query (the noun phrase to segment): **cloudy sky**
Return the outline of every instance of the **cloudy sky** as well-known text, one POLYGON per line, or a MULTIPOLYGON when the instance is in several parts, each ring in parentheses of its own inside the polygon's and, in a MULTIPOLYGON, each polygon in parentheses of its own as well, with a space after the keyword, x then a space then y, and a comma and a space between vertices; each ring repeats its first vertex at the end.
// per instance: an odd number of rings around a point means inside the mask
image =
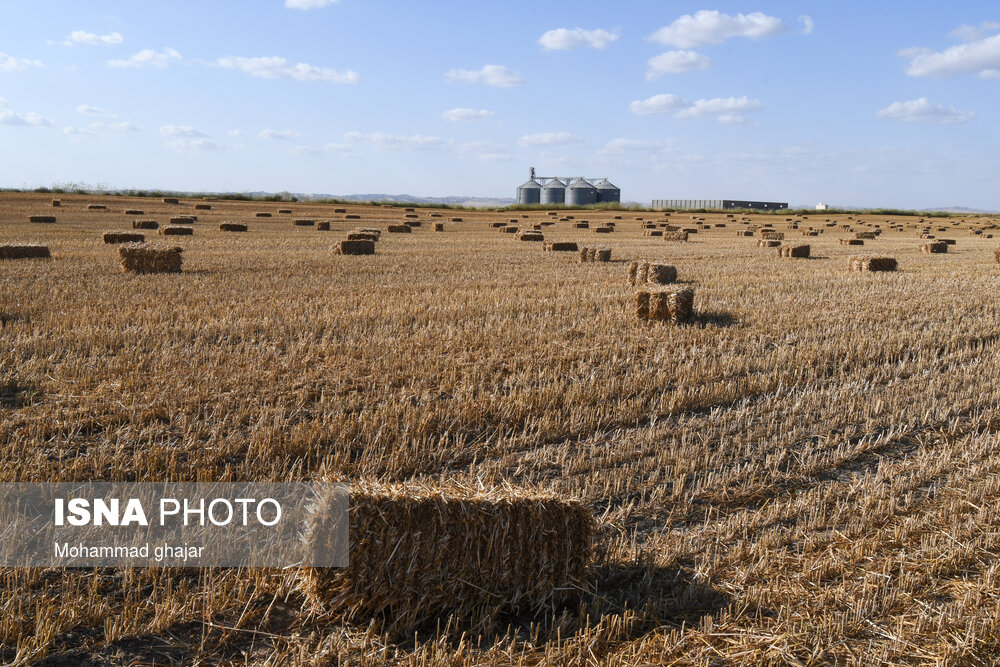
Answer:
POLYGON ((652 198, 738 198, 864 206, 967 206, 1000 210, 1000 9, 988 2, 818 2, 702 3, 656 1, 492 2, 373 0, 299 0, 83 2, 4 2, 0 45, 0 187, 28 187, 73 182, 116 188, 158 188, 183 190, 510 196, 533 164, 540 175, 607 176, 623 190, 623 199, 648 203, 652 198))

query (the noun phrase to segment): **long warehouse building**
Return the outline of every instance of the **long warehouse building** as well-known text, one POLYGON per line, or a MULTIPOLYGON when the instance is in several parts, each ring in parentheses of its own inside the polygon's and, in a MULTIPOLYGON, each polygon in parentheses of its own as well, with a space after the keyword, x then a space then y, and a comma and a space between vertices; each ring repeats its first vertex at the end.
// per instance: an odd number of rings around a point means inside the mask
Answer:
POLYGON ((738 200, 692 200, 662 199, 652 201, 652 208, 659 209, 750 209, 770 211, 788 209, 788 202, 773 202, 738 200))

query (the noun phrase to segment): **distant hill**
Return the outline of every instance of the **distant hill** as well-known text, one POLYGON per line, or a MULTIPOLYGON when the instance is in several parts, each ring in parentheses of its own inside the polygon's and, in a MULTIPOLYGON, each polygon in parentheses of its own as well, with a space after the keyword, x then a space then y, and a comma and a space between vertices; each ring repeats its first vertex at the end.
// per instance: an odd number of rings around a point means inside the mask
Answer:
POLYGON ((465 196, 425 197, 403 194, 394 195, 390 194, 360 194, 342 195, 320 194, 304 194, 296 193, 295 196, 302 201, 307 201, 313 199, 339 199, 353 201, 391 202, 421 204, 429 204, 487 208, 507 206, 515 204, 516 200, 512 198, 471 197, 465 196))

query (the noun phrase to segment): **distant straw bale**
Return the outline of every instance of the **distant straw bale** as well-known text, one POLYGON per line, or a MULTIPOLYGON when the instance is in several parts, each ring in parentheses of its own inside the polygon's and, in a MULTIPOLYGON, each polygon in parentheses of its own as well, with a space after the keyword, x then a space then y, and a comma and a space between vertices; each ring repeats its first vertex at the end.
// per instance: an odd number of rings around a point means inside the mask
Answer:
POLYGON ((389 225, 387 229, 388 233, 412 233, 412 230, 410 226, 403 224, 398 225, 389 225))
POLYGON ((133 229, 155 230, 159 228, 159 224, 157 221, 148 219, 146 220, 139 220, 133 221, 132 225, 133 229))
POLYGON ((443 222, 435 222, 433 228, 434 232, 443 232, 445 231, 445 227, 443 222))
POLYGON ((541 232, 537 232, 532 230, 523 230, 517 234, 515 238, 522 241, 531 242, 544 242, 544 236, 541 232))
POLYGON ((180 216, 178 217, 173 217, 169 218, 169 223, 174 224, 189 225, 195 222, 194 218, 187 216, 180 216))
POLYGON ((452 222, 462 222, 463 220, 463 218, 459 217, 451 217, 450 220, 452 222))
POLYGON ((596 250, 591 260, 591 261, 602 262, 610 262, 612 255, 612 250, 609 248, 601 248, 596 250))
POLYGON ((498 229, 502 233, 517 234, 519 230, 519 227, 513 226, 508 225, 498 229))
POLYGON ((52 201, 51 199, 51 206, 54 207, 60 207, 61 205, 61 200, 57 199, 53 199, 52 201))
POLYGON ((11 259, 46 258, 51 258, 49 247, 38 244, 4 244, 0 246, 0 259, 6 260, 11 259))
POLYGON ((293 226, 315 226, 315 221, 311 219, 297 219, 293 221, 293 226))
POLYGON ((784 240, 784 233, 771 230, 761 230, 761 238, 769 240, 784 240))
POLYGON ((173 227, 165 227, 160 229, 159 232, 162 235, 193 235, 193 227, 177 226, 173 227))
POLYGON ((103 233, 103 243, 108 244, 137 243, 143 243, 145 239, 143 234, 139 233, 135 233, 112 231, 103 233))
POLYGON ((226 232, 248 232, 248 227, 246 223, 240 223, 224 222, 219 225, 219 230, 226 232))
POLYGON ((664 234, 664 232, 660 230, 650 229, 646 229, 644 232, 644 236, 651 237, 662 237, 664 234))
POLYGON ((140 216, 145 215, 144 210, 132 209, 126 209, 123 213, 124 215, 135 216, 140 216))
POLYGON ((254 217, 261 218, 268 218, 272 217, 272 214, 268 212, 256 212, 254 217))
POLYGON ((162 197, 162 202, 166 204, 171 204, 175 205, 180 203, 178 198, 165 197, 163 199, 162 197))
POLYGON ((897 260, 891 257, 879 256, 852 256, 849 261, 849 271, 897 271, 897 260))
POLYGON ((347 238, 349 240, 357 240, 378 241, 380 238, 380 234, 367 231, 356 230, 348 233, 347 238))
POLYGON ((104 205, 96 204, 91 204, 87 206, 87 210, 105 210, 108 208, 104 205))
POLYGON ((598 226, 600 227, 595 227, 593 231, 596 233, 610 233, 614 231, 614 227, 604 226, 598 226))
POLYGON ((286 208, 284 209, 278 209, 278 213, 281 214, 292 214, 292 209, 288 209, 286 208))
POLYGON ((335 208, 334 211, 335 214, 342 214, 346 213, 346 209, 342 208, 335 208))
POLYGON ((574 242, 545 242, 543 247, 545 251, 562 252, 578 252, 578 244, 574 242))
POLYGON ((197 210, 211 210, 212 206, 208 204, 195 204, 194 208, 197 210))
POLYGON ((775 247, 781 247, 781 240, 770 240, 763 238, 759 239, 757 243, 758 247, 770 248, 775 247))
POLYGON ((688 239, 688 232, 682 231, 666 232, 666 230, 663 234, 664 241, 675 242, 686 242, 688 239))
POLYGON ((675 266, 663 264, 649 264, 647 271, 647 282, 654 284, 666 285, 677 281, 677 270, 675 266))
POLYGON ((181 254, 184 250, 179 247, 166 247, 144 244, 127 244, 119 246, 119 260, 123 271, 143 274, 154 273, 180 273, 182 264, 181 254))
MULTIPOLYGON (((343 568, 303 568, 299 582, 312 608, 364 626, 373 620, 380 631, 394 637, 407 637, 445 617, 483 629, 513 614, 533 615, 559 606, 589 588, 594 522, 591 511, 584 504, 551 495, 540 495, 508 489, 485 491, 454 486, 440 487, 395 484, 355 483, 351 489, 349 512, 350 565, 343 568)), ((316 503, 315 518, 304 535, 307 551, 328 552, 337 545, 336 501, 321 497, 316 503)))
POLYGON ((779 256, 783 257, 798 258, 808 258, 810 255, 811 246, 807 244, 798 244, 796 245, 789 245, 781 246, 778 250, 779 256))
POLYGON ((923 253, 933 254, 946 253, 948 252, 948 244, 941 241, 935 241, 922 244, 919 249, 923 253))
POLYGON ((423 226, 421 221, 413 220, 408 220, 403 223, 411 227, 419 227, 423 226))
POLYGON ((319 231, 330 231, 330 221, 321 221, 316 223, 316 229, 319 231))
POLYGON ((346 220, 359 220, 361 219, 361 215, 359 214, 347 214, 344 216, 346 220))
POLYGON ((840 239, 840 244, 850 246, 859 246, 864 245, 864 240, 858 239, 840 239))
MULTIPOLYGON (((578 223, 574 223, 574 228, 585 229, 589 228, 589 223, 587 222, 576 222, 578 223)), ((572 218, 567 218, 567 220, 571 219, 572 218)))
POLYGON ((29 223, 55 223, 57 220, 55 216, 41 215, 34 215, 28 217, 29 223))
POLYGON ((375 255, 375 242, 370 240, 352 240, 348 239, 340 242, 335 248, 335 253, 345 255, 375 255))
POLYGON ((876 232, 870 231, 868 232, 855 232, 854 238, 862 240, 874 240, 877 236, 876 232))

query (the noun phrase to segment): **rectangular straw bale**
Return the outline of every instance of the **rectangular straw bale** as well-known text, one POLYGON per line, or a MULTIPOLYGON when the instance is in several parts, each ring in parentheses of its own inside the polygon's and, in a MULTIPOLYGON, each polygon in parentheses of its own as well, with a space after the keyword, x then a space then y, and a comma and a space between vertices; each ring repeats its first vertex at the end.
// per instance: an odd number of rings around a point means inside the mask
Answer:
POLYGON ((579 251, 580 255, 580 262, 586 262, 590 261, 590 256, 591 248, 587 247, 581 247, 579 251))
POLYGON ((347 238, 349 240, 357 240, 378 241, 380 237, 379 234, 366 231, 357 230, 359 231, 353 231, 348 233, 347 238))
POLYGON ((321 221, 316 223, 316 229, 319 231, 330 231, 330 221, 321 221))
POLYGON ((180 273, 182 264, 181 254, 184 250, 179 247, 168 247, 143 244, 124 244, 119 247, 119 260, 123 271, 143 274, 152 273, 180 273))
POLYGON ((778 249, 779 255, 783 257, 798 258, 809 258, 811 247, 806 244, 798 244, 796 245, 787 245, 783 246, 778 249))
POLYGON ((159 232, 162 235, 193 235, 193 227, 177 226, 174 227, 165 227, 160 229, 159 232))
POLYGON ((548 251, 559 252, 574 252, 578 251, 578 244, 574 242, 544 242, 544 249, 548 251))
POLYGON ((29 223, 56 223, 56 216, 40 215, 34 215, 28 217, 29 223))
POLYGON ((605 226, 601 226, 594 228, 594 233, 610 233, 614 231, 613 227, 605 226))
POLYGON ((334 211, 334 213, 338 214, 342 214, 346 213, 346 209, 342 208, 335 208, 334 211))
POLYGON ((340 242, 335 248, 335 253, 345 255, 375 255, 375 242, 371 240, 355 240, 349 239, 340 242))
POLYGON ((452 222, 462 222, 463 220, 463 218, 459 217, 451 217, 450 220, 452 222))
POLYGON ((509 225, 498 229, 502 233, 507 233, 514 234, 518 233, 519 229, 518 227, 509 225))
POLYGON ((850 246, 857 246, 864 245, 864 240, 858 239, 840 239, 840 244, 850 246))
POLYGON ((507 222, 492 222, 489 226, 490 228, 497 229, 502 228, 507 226, 507 222))
POLYGON ((197 210, 211 210, 212 206, 208 204, 195 204, 194 208, 197 210))
POLYGON ((141 216, 145 214, 143 210, 131 209, 126 209, 123 213, 124 215, 135 216, 141 216))
POLYGON ((179 224, 186 225, 193 224, 195 220, 189 216, 170 217, 168 221, 171 224, 179 224))
MULTIPOLYGON (((574 223, 574 228, 585 229, 589 228, 589 223, 587 222, 576 222, 578 223, 574 223)), ((571 218, 567 218, 567 220, 569 219, 571 218)))
POLYGON ((864 240, 874 240, 876 237, 876 233, 871 231, 866 232, 856 232, 853 238, 864 240))
POLYGON ((682 231, 676 231, 672 232, 663 232, 663 238, 665 241, 676 242, 686 242, 688 239, 688 232, 682 231))
POLYGON ((663 264, 649 264, 647 272, 647 281, 650 283, 664 285, 675 282, 677 278, 677 270, 675 266, 663 264))
MULTIPOLYGON (((416 629, 432 628, 449 617, 485 630, 503 615, 535 614, 574 597, 588 588, 594 527, 592 512, 582 503, 550 495, 538 495, 509 489, 484 491, 454 486, 432 488, 426 485, 357 483, 351 489, 348 514, 350 551, 349 566, 342 568, 303 568, 299 582, 313 608, 364 626, 373 620, 380 631, 395 637, 411 636, 416 629)), ((336 501, 320 498, 304 538, 307 552, 328 552, 336 547, 337 521, 322 519, 333 514, 336 501)))
POLYGON ((922 244, 920 247, 920 252, 929 254, 948 253, 948 244, 941 241, 935 241, 922 244))
POLYGON ((417 220, 408 220, 403 223, 411 227, 420 227, 422 226, 422 222, 417 220))
POLYGON ((137 220, 132 223, 133 229, 142 229, 155 230, 159 228, 159 223, 154 220, 137 220))
POLYGON ((693 307, 694 293, 689 287, 673 290, 657 291, 650 293, 649 310, 649 319, 653 321, 680 323, 690 319, 693 307))
POLYGON ((284 209, 278 209, 278 213, 281 214, 292 214, 292 209, 288 209, 286 208, 284 209))
POLYGON ((681 231, 681 228, 677 226, 664 223, 659 225, 661 229, 665 232, 676 232, 681 231))
POLYGON ((429 214, 431 218, 441 218, 442 216, 442 214, 437 212, 433 212, 429 214))
POLYGON ((893 271, 897 270, 897 260, 891 257, 879 256, 852 256, 849 261, 849 270, 854 271, 893 271))
POLYGON ((272 217, 272 214, 268 212, 256 212, 254 217, 261 218, 268 218, 272 217))
POLYGON ((527 242, 544 242, 544 236, 541 232, 537 232, 532 230, 523 230, 517 234, 515 238, 527 242))
POLYGON ((57 199, 53 199, 52 201, 51 199, 51 206, 54 207, 60 207, 61 205, 61 200, 57 199))
POLYGON ((48 247, 40 244, 4 244, 0 246, 0 259, 51 258, 50 251, 48 247))
POLYGON ((103 233, 103 243, 108 244, 135 243, 142 243, 145 239, 143 234, 139 233, 134 233, 111 231, 103 233))
POLYGON ((345 220, 359 220, 361 219, 361 215, 359 214, 347 214, 344 216, 345 220))
POLYGON ((638 320, 649 320, 650 298, 650 292, 643 290, 636 293, 635 298, 635 312, 638 320))
POLYGON ((819 232, 815 230, 804 230, 802 233, 803 236, 814 237, 818 236, 819 232))
POLYGON ((166 204, 171 204, 175 205, 180 203, 178 198, 165 197, 163 199, 162 197, 162 202, 166 204))
POLYGON ((644 236, 651 237, 663 237, 664 232, 660 230, 650 229, 645 229, 644 232, 644 236))
POLYGON ((742 237, 750 237, 754 236, 754 231, 750 230, 738 230, 736 233, 737 236, 742 237))
POLYGON ((297 219, 293 221, 293 226, 315 226, 315 221, 311 219, 297 219))
POLYGON ((87 206, 88 211, 89 210, 106 210, 106 206, 105 205, 95 204, 91 204, 87 206))
POLYGON ((590 261, 605 262, 611 262, 612 250, 609 248, 602 248, 600 249, 596 249, 594 256, 590 261))
POLYGON ((780 247, 782 241, 778 240, 768 240, 764 238, 759 239, 757 243, 758 247, 770 248, 775 247, 780 247))
POLYGON ((226 232, 248 232, 248 227, 246 223, 240 223, 225 222, 220 223, 219 230, 226 232))
POLYGON ((412 233, 412 230, 410 226, 403 224, 398 225, 389 225, 387 229, 388 233, 412 233))
POLYGON ((445 227, 443 222, 435 222, 433 228, 434 232, 443 232, 445 231, 445 227))
POLYGON ((629 285, 636 285, 636 279, 640 262, 633 261, 629 263, 627 277, 628 275, 627 281, 629 285))
POLYGON ((771 230, 761 230, 761 238, 769 240, 784 240, 784 233, 771 230))

